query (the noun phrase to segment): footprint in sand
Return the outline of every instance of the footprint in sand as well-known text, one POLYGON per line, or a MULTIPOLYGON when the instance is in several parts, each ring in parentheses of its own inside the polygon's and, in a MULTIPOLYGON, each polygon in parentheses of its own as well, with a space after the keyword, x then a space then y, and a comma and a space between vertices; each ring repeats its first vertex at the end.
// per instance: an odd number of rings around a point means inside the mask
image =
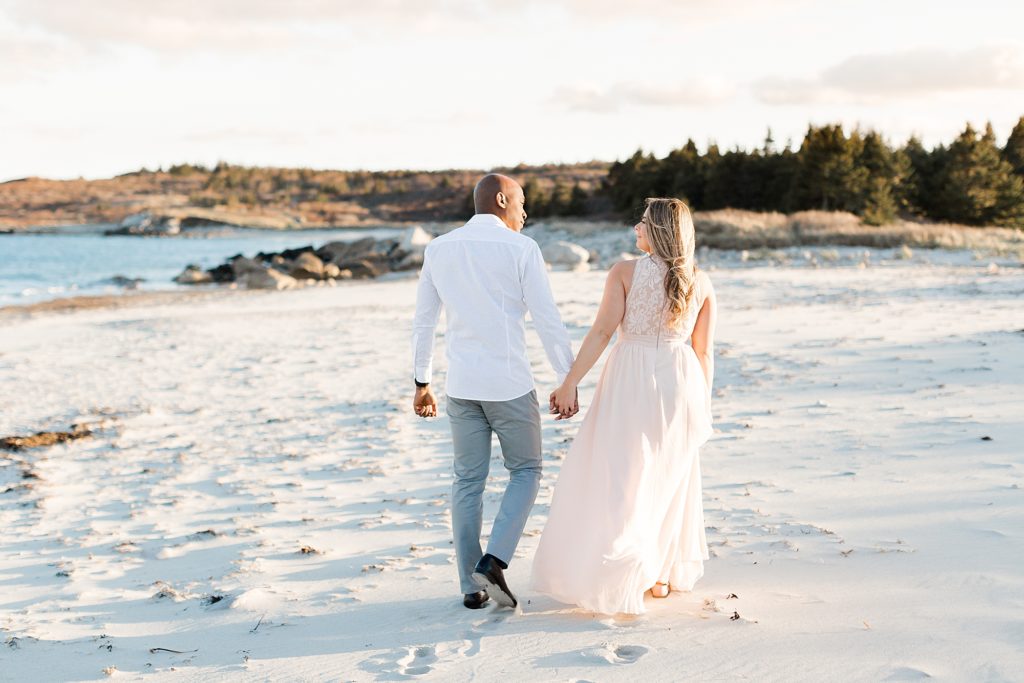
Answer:
POLYGON ((925 671, 911 667, 898 667, 893 670, 888 677, 883 680, 888 681, 917 681, 933 677, 925 671))
POLYGON ((397 663, 399 667, 399 673, 408 676, 421 676, 429 674, 433 669, 433 665, 437 663, 438 659, 435 646, 421 646, 409 648, 406 655, 399 659, 397 663))
POLYGON ((582 651, 583 656, 589 659, 598 659, 606 662, 610 664, 631 664, 637 661, 648 652, 648 648, 642 646, 630 645, 618 645, 611 643, 606 643, 601 646, 582 651))

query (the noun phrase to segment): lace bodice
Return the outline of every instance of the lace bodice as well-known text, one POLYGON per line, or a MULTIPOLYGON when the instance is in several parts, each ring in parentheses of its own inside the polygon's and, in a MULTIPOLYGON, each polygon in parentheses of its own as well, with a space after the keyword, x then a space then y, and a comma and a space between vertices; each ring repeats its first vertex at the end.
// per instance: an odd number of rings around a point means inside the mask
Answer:
POLYGON ((685 339, 691 335, 697 316, 704 301, 703 273, 698 273, 695 284, 695 290, 689 307, 684 313, 682 324, 675 328, 669 328, 667 324, 668 312, 667 299, 664 287, 664 279, 668 266, 661 260, 648 255, 637 260, 630 290, 627 296, 624 316, 620 329, 627 334, 650 336, 658 336, 662 339, 685 339))

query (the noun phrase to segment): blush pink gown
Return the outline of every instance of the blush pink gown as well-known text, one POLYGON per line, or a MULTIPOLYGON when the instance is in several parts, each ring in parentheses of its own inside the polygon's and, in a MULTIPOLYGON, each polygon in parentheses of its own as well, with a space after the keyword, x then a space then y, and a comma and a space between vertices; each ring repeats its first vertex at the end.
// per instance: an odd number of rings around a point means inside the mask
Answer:
POLYGON ((687 342, 711 286, 706 274, 698 272, 693 300, 677 330, 665 325, 667 309, 663 280, 667 266, 654 256, 638 259, 626 303, 625 315, 595 391, 595 396, 565 459, 553 495, 549 515, 533 562, 533 588, 560 601, 605 614, 644 612, 643 593, 658 581, 671 583, 673 589, 690 590, 703 573, 703 561, 708 558, 703 515, 699 448, 712 434, 709 389, 696 355, 687 342))

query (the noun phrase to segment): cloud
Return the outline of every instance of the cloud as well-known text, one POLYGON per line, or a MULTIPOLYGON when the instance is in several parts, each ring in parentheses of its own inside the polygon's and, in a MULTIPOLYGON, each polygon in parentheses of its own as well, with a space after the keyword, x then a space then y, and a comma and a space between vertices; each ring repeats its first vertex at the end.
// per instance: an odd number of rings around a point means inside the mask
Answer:
POLYGON ((1024 88, 1024 50, 1015 46, 991 46, 957 52, 935 48, 920 49, 895 53, 854 56, 826 69, 812 79, 765 78, 752 84, 755 96, 766 104, 798 104, 820 102, 867 103, 947 92, 974 90, 1003 90, 1024 88))
POLYGON ((85 56, 83 51, 63 41, 20 35, 16 33, 0 31, 0 83, 34 80, 74 63, 79 63, 85 56))
POLYGON ((778 0, 769 7, 759 0, 635 0, 628 4, 615 0, 527 0, 504 4, 463 0, 192 0, 0 0, 0 20, 6 16, 16 27, 42 31, 93 48, 134 46, 168 54, 199 50, 240 52, 298 48, 311 42, 329 44, 367 32, 385 32, 389 34, 442 33, 456 36, 467 31, 508 31, 509 21, 526 26, 534 22, 536 10, 559 9, 574 21, 593 24, 632 20, 673 24, 684 31, 688 24, 732 19, 739 13, 748 18, 768 14, 777 15, 781 8, 809 4, 812 0, 778 0))
POLYGON ((723 82, 708 80, 695 80, 687 83, 663 85, 644 83, 616 83, 606 88, 587 86, 560 87, 551 95, 550 102, 564 109, 595 113, 610 113, 627 106, 662 107, 666 108, 717 104, 728 100, 734 95, 734 87, 723 82))
POLYGON ((447 0, 430 4, 408 0, 288 0, 215 0, 183 2, 179 0, 97 0, 90 2, 75 0, 6 0, 8 19, 19 26, 61 36, 77 44, 93 47, 140 47, 157 52, 172 53, 198 50, 263 52, 269 48, 294 48, 313 42, 335 44, 354 35, 355 30, 377 27, 398 30, 434 30, 441 26, 458 27, 461 23, 483 20, 484 11, 480 4, 471 0, 447 0))
POLYGON ((775 16, 788 9, 813 4, 813 0, 775 0, 769 3, 759 0, 633 0, 628 3, 617 0, 558 0, 550 1, 545 4, 559 6, 578 18, 596 21, 619 21, 623 19, 637 19, 662 22, 667 20, 700 23, 719 21, 734 21, 738 15, 748 19, 761 16, 775 16))

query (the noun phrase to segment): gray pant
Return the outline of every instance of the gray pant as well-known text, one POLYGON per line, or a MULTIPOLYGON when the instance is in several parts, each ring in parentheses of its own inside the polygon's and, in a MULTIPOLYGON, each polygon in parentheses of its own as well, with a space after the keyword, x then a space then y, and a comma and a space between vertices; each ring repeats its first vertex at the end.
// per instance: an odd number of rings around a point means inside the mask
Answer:
POLYGON ((452 492, 452 525, 462 593, 473 593, 479 589, 470 577, 474 567, 483 555, 480 543, 482 523, 483 494, 489 472, 492 432, 498 435, 505 467, 511 475, 491 531, 487 552, 506 563, 510 563, 537 495, 541 477, 541 437, 539 409, 535 390, 525 395, 508 401, 478 401, 448 397, 447 410, 451 427, 454 451, 454 480, 452 492))

